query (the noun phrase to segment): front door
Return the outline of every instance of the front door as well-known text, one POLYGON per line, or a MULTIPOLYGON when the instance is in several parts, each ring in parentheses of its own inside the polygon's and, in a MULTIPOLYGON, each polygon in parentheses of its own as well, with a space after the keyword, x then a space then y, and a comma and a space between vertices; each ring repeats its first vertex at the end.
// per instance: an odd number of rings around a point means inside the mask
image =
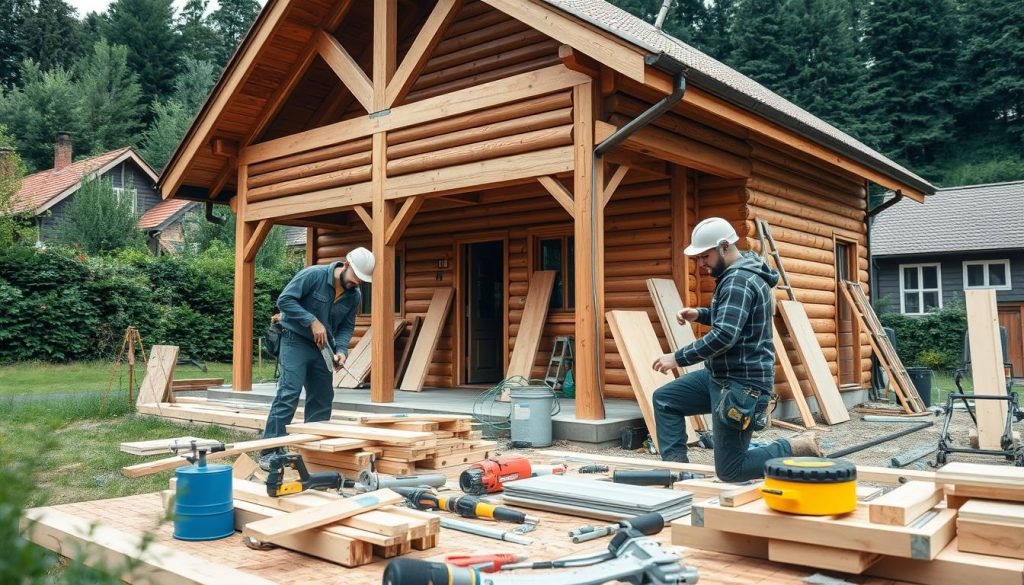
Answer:
POLYGON ((840 385, 860 385, 860 372, 859 345, 857 341, 855 318, 852 309, 839 288, 842 284, 842 280, 858 281, 855 267, 856 259, 853 253, 854 248, 851 244, 837 241, 835 245, 835 267, 837 282, 836 296, 838 353, 838 368, 840 385))
POLYGON ((1013 305, 999 305, 998 310, 998 317, 999 323, 1007 332, 1007 353, 1004 357, 1004 361, 1011 363, 1013 368, 1013 374, 1015 378, 1024 377, 1024 307, 1018 303, 1013 305))
POLYGON ((504 378, 503 350, 504 346, 504 243, 499 241, 466 244, 464 248, 465 267, 463 272, 465 276, 463 284, 466 294, 463 308, 465 340, 464 348, 465 380, 466 384, 493 384, 504 378))

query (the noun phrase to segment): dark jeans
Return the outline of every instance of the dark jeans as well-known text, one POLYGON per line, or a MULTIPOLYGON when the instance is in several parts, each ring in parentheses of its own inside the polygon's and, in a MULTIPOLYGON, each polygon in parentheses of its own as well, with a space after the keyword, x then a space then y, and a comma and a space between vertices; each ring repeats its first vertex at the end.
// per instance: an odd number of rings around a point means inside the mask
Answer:
MULTIPOLYGON (((291 423, 295 414, 303 387, 306 391, 304 422, 328 421, 331 416, 334 393, 333 388, 333 372, 329 371, 319 350, 311 341, 285 329, 282 336, 279 360, 279 369, 280 373, 278 390, 271 407, 264 433, 264 438, 272 438, 286 435, 286 426, 291 423)), ((275 451, 275 449, 261 451, 262 454, 275 451)))
MULTIPOLYGON (((742 392, 743 386, 736 381, 716 382, 705 368, 685 375, 659 388, 654 394, 653 403, 657 429, 657 438, 662 459, 668 461, 680 460, 687 454, 685 416, 704 414, 713 414, 713 432, 715 465, 717 477, 724 482, 738 482, 763 477, 764 462, 772 458, 792 455, 788 441, 780 440, 763 447, 748 450, 754 429, 752 424, 744 430, 733 421, 723 417, 719 411, 724 389, 742 392)), ((768 397, 766 393, 758 399, 767 405, 768 397)))

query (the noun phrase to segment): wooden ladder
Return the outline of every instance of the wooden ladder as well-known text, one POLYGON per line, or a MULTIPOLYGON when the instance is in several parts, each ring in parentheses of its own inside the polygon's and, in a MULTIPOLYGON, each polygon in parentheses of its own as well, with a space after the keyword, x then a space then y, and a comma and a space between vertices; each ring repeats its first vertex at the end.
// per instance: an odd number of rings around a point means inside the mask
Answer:
POLYGON ((776 288, 783 290, 787 293, 789 300, 796 301, 795 294, 791 285, 784 267, 775 241, 771 233, 768 223, 764 219, 756 218, 756 224, 761 245, 762 256, 767 261, 769 255, 775 260, 775 264, 780 276, 780 280, 782 284, 777 284, 776 288))
POLYGON ((901 405, 908 414, 924 412, 926 408, 896 351, 871 305, 860 283, 843 280, 840 287, 851 307, 868 333, 868 340, 880 363, 885 371, 901 405))
POLYGON ((544 382, 553 390, 557 389, 564 381, 565 376, 568 371, 572 369, 574 360, 573 345, 574 341, 572 336, 557 336, 555 339, 548 365, 545 372, 544 382), (551 372, 554 367, 554 373, 551 372))

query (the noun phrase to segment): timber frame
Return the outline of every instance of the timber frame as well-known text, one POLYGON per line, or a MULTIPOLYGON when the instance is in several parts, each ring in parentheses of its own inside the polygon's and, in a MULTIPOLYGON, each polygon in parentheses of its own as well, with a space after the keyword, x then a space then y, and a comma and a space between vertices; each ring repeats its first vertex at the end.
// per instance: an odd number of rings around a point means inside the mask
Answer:
MULTIPOLYGON (((823 345, 837 350, 835 292, 828 283, 830 258, 816 250, 837 237, 856 245, 861 280, 866 283, 866 184, 871 181, 922 202, 925 192, 691 85, 672 112, 637 132, 614 151, 594 160, 594 146, 673 89, 671 76, 649 64, 649 52, 547 4, 529 0, 440 0, 423 3, 404 0, 269 0, 160 179, 162 194, 230 204, 236 215, 233 389, 251 390, 254 257, 273 224, 308 226, 307 264, 325 263, 358 241, 376 254, 369 326, 381 332, 395 319, 396 253, 408 234, 442 233, 424 222, 491 204, 515 206, 516 196, 548 197, 535 205, 547 222, 570 222, 575 248, 575 309, 571 324, 576 343, 577 416, 583 420, 604 418, 603 388, 623 381, 602 376, 612 363, 604 319, 606 306, 648 307, 630 286, 629 278, 644 279, 618 264, 643 253, 641 246, 671 247, 636 266, 667 271, 689 305, 708 300, 712 284, 681 256, 691 227, 709 213, 725 217, 736 225, 746 247, 757 249, 754 216, 768 219, 795 267, 790 268, 823 345), (670 215, 662 228, 643 220, 643 213, 670 215), (651 198, 662 192, 664 204, 651 198)), ((395 354, 389 335, 372 335, 371 395, 375 403, 394 400, 395 354)), ((522 253, 509 228, 478 219, 481 233, 506 241, 506 267, 529 276, 529 244, 522 253), (527 257, 509 264, 513 252, 527 257)), ((402 307, 423 305, 403 281, 402 307)), ((506 315, 505 363, 515 328, 506 315)), ((506 309, 522 293, 505 283, 506 309)), ((457 241, 474 241, 479 235, 467 234, 457 241)), ((409 245, 408 255, 427 253, 409 245)), ((458 355, 464 339, 452 343, 458 355)))

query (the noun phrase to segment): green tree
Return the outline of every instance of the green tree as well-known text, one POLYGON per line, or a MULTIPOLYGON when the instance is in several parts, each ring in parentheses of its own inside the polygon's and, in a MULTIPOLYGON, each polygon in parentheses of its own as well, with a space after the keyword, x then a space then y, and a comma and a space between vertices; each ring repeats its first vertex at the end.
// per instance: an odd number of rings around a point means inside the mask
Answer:
MULTIPOLYGON (((700 36, 697 28, 705 13, 705 8, 702 0, 673 0, 662 27, 665 32, 685 42, 698 46, 700 36)), ((662 6, 662 0, 618 0, 613 3, 619 7, 649 23, 654 24, 662 6)))
POLYGON ((183 60, 183 69, 175 81, 173 99, 183 105, 188 114, 194 115, 199 110, 216 81, 219 72, 217 66, 209 61, 198 61, 186 56, 183 60))
POLYGON ((15 144, 30 172, 52 168, 54 138, 57 131, 70 131, 76 135, 80 128, 80 120, 75 105, 78 100, 78 90, 70 73, 60 66, 45 72, 34 61, 26 60, 22 67, 23 87, 4 96, 0 101, 0 124, 4 124, 15 137, 15 144))
POLYGON ((38 63, 44 71, 59 67, 69 69, 75 60, 86 51, 83 30, 75 9, 63 0, 36 0, 30 10, 26 12, 21 27, 21 47, 24 57, 32 59, 38 63))
POLYGON ((698 31, 697 48, 717 59, 725 61, 735 48, 733 40, 733 30, 737 0, 716 0, 706 7, 698 22, 698 31))
POLYGON ((144 110, 141 104, 141 89, 136 76, 128 67, 127 47, 116 45, 110 45, 105 39, 95 44, 92 54, 82 59, 78 64, 79 76, 81 119, 90 121, 83 126, 83 134, 79 143, 85 147, 87 152, 98 153, 135 144, 140 128, 140 118, 144 110))
POLYGON ((210 21, 220 40, 219 52, 217 56, 221 65, 226 63, 260 11, 260 4, 255 0, 220 0, 218 8, 210 16, 210 21))
POLYGON ((128 64, 138 76, 143 90, 143 101, 148 104, 172 91, 174 80, 180 68, 180 39, 174 29, 172 0, 113 0, 108 9, 108 24, 104 33, 110 42, 128 47, 128 64))
POLYGON ((785 0, 744 0, 737 4, 732 30, 733 48, 727 59, 729 64, 773 91, 783 96, 787 95, 796 61, 795 51, 786 38, 784 32, 787 28, 785 20, 787 16, 784 9, 785 0))
POLYGON ((24 56, 21 41, 21 35, 26 13, 30 8, 27 0, 0 0, 0 92, 12 89, 18 83, 20 75, 20 65, 24 56))
POLYGON ((142 135, 140 153, 145 160, 159 172, 164 168, 192 121, 192 116, 179 101, 173 100, 157 101, 152 106, 152 114, 153 120, 149 127, 142 135))
POLYGON ((865 44, 871 65, 868 73, 869 109, 879 116, 879 140, 885 153, 899 161, 923 170, 933 163, 949 141, 954 128, 955 62, 958 42, 956 13, 950 0, 874 0, 865 10, 865 44))
MULTIPOLYGON (((185 240, 187 253, 194 255, 201 254, 219 246, 233 251, 235 243, 235 215, 225 206, 219 206, 214 209, 214 215, 222 219, 224 223, 214 223, 197 214, 189 216, 185 225, 185 240)), ((267 235, 256 256, 255 263, 257 267, 273 270, 297 271, 298 267, 294 266, 288 255, 283 226, 275 226, 267 235)))
POLYGON ((220 59, 220 40, 215 30, 211 27, 207 14, 208 0, 187 0, 178 16, 177 29, 181 38, 184 56, 195 61, 215 61, 220 59))
POLYGON ((0 248, 7 247, 19 242, 35 241, 36 231, 33 226, 31 216, 22 211, 17 211, 15 199, 20 189, 25 172, 25 168, 20 157, 14 149, 14 143, 4 126, 0 125, 0 248))
POLYGON ((109 252, 139 245, 141 241, 141 233, 137 228, 137 217, 134 210, 135 189, 130 185, 126 185, 120 193, 115 192, 111 179, 93 179, 84 183, 66 208, 64 216, 58 223, 57 227, 62 243, 77 247, 90 254, 109 252))

